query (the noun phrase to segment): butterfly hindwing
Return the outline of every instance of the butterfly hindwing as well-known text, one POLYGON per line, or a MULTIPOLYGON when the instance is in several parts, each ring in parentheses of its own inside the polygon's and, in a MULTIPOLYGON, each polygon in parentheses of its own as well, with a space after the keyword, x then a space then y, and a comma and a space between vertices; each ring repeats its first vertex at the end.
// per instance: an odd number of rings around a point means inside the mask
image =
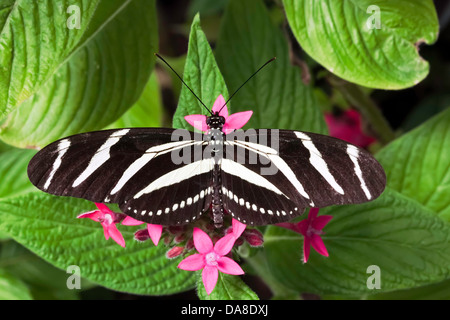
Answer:
POLYGON ((145 186, 131 198, 125 202, 120 203, 121 210, 126 214, 138 220, 154 224, 171 225, 180 225, 189 223, 194 221, 210 209, 212 193, 211 180, 212 170, 211 159, 203 159, 180 167, 162 175, 157 179, 145 186))

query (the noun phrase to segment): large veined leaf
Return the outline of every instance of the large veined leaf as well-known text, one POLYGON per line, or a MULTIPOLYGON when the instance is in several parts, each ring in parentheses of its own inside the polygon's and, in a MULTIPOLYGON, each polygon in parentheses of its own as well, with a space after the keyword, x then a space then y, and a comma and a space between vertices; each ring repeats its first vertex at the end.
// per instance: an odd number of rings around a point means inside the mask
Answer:
POLYGON ((450 222, 450 154, 449 150, 450 142, 450 107, 419 127, 394 141, 381 150, 376 156, 385 169, 388 177, 387 181, 390 187, 422 204, 446 220, 450 222))
POLYGON ((69 1, 62 0, 38 1, 4 0, 0 5, 0 118, 19 105, 34 93, 52 74, 67 57, 81 44, 81 40, 91 21, 100 0, 81 0, 69 1), (79 28, 69 29, 66 24, 70 16, 67 11, 71 5, 79 9, 79 28))
POLYGON ((179 259, 168 260, 165 256, 167 248, 161 243, 157 248, 150 242, 139 243, 133 240, 134 228, 119 226, 126 242, 126 248, 122 248, 111 239, 106 242, 101 225, 89 219, 76 219, 77 214, 95 209, 93 204, 80 199, 56 197, 39 193, 28 193, 28 194, 0 201, 0 229, 5 231, 17 241, 52 264, 62 269, 66 270, 68 266, 75 265, 80 267, 81 276, 93 282, 115 290, 139 294, 160 295, 175 293, 192 288, 195 284, 195 273, 181 272, 177 267, 179 259))
POLYGON ((300 68, 292 66, 290 62, 288 45, 281 30, 271 20, 267 10, 261 0, 249 0, 243 1, 231 0, 226 10, 222 24, 216 51, 218 63, 230 90, 235 90, 241 85, 263 64, 275 55, 277 59, 269 65, 248 82, 233 98, 232 102, 234 111, 254 110, 254 114, 247 125, 254 128, 267 128, 294 129, 322 133, 327 133, 326 126, 318 106, 312 87, 303 83, 300 68))
MULTIPOLYGON (((228 93, 224 80, 216 63, 213 53, 204 33, 201 28, 199 15, 197 14, 194 18, 191 28, 187 57, 184 69, 183 79, 186 83, 210 110, 216 98, 221 94, 227 99, 228 93)), ((174 115, 173 122, 173 127, 193 130, 192 127, 185 121, 183 117, 190 114, 208 114, 208 112, 187 88, 183 86, 181 91, 177 109, 174 115)))
POLYGON ((352 0, 342 1, 326 0, 322 1, 306 0, 283 0, 288 20, 292 30, 301 46, 310 56, 336 75, 349 81, 368 87, 387 89, 401 89, 415 85, 427 76, 429 69, 428 63, 420 57, 418 50, 421 43, 433 44, 437 38, 439 27, 436 11, 432 0, 419 0, 415 1, 403 0, 394 1, 384 0, 352 0))
MULTIPOLYGON (((101 129, 118 118, 139 98, 152 70, 154 62, 154 53, 157 49, 157 27, 154 1, 140 0, 114 1, 102 1, 98 6, 89 28, 90 36, 82 42, 76 50, 66 55, 45 80, 44 85, 29 90, 29 99, 20 103, 20 107, 10 114, 3 124, 0 132, 2 140, 19 147, 41 147, 62 137, 81 132, 101 129), (112 5, 115 10, 111 10, 112 5)), ((41 33, 48 32, 48 26, 41 26, 41 33)), ((12 77, 20 77, 20 71, 13 71, 12 77)), ((30 51, 30 57, 38 54, 30 51)), ((38 69, 33 72, 38 74, 42 71, 38 69)))
POLYGON ((35 150, 19 149, 13 148, 0 154, 0 175, 1 179, 0 188, 0 200, 7 197, 17 196, 18 195, 27 193, 36 190, 29 180, 28 178, 26 169, 29 162, 36 152, 35 150))
POLYGON ((391 189, 386 189, 383 195, 375 201, 366 204, 349 206, 338 206, 322 209, 318 213, 334 216, 324 230, 322 237, 330 255, 327 259, 313 251, 306 265, 301 262, 303 237, 291 231, 277 227, 271 226, 265 234, 265 249, 270 268, 274 276, 284 285, 295 290, 323 294, 346 294, 350 295, 367 294, 409 288, 441 281, 447 279, 450 269, 450 225, 438 217, 432 212, 415 201, 404 196, 391 189), (374 272, 370 266, 378 266, 380 273, 380 290, 371 289, 367 286, 367 282, 374 272))

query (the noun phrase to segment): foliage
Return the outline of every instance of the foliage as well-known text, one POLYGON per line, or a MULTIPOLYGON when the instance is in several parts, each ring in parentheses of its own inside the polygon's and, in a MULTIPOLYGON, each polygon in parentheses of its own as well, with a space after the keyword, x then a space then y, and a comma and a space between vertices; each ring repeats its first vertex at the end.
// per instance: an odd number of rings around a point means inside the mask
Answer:
MULTIPOLYGON (((450 86, 450 79, 443 79, 439 92, 434 90, 434 63, 449 71, 450 62, 439 58, 439 50, 429 46, 430 62, 420 56, 419 47, 437 42, 439 27, 438 14, 432 0, 408 1, 338 1, 286 0, 274 2, 258 0, 192 1, 186 13, 186 37, 188 44, 177 57, 167 58, 189 86, 209 108, 220 93, 227 99, 262 63, 275 56, 276 60, 242 88, 229 104, 230 113, 253 109, 253 116, 246 128, 282 128, 327 134, 324 112, 353 108, 360 111, 366 130, 379 141, 370 148, 387 172, 388 187, 381 197, 371 203, 323 208, 319 213, 333 216, 322 237, 330 254, 328 258, 313 252, 306 265, 301 262, 303 237, 299 234, 273 225, 259 230, 264 233, 264 246, 259 248, 244 247, 236 253, 245 270, 267 284, 276 298, 297 298, 303 293, 319 294, 324 298, 416 299, 449 299, 450 249, 450 118, 449 99, 436 101, 450 86), (409 105, 399 124, 387 116, 396 111, 382 106, 400 95, 405 88, 426 88, 427 95, 416 102, 418 110, 409 105), (381 289, 370 289, 367 284, 372 264, 381 268, 381 289), (368 8, 373 5, 378 6, 380 15, 368 8)), ((124 249, 110 241, 106 242, 99 226, 75 218, 80 213, 94 209, 91 203, 81 200, 47 195, 34 188, 27 179, 27 165, 36 150, 55 140, 77 133, 112 128, 155 126, 170 126, 191 129, 183 117, 189 114, 207 114, 203 107, 186 87, 181 87, 171 71, 155 65, 154 52, 170 53, 175 46, 164 30, 156 30, 165 5, 146 0, 56 0, 29 2, 14 0, 0 0, 0 299, 79 299, 91 288, 101 286, 110 290, 143 295, 169 295, 194 289, 200 299, 264 299, 239 277, 221 274, 216 288, 210 296, 204 290, 200 274, 176 269, 181 257, 167 260, 164 242, 157 246, 133 241, 133 227, 123 232, 128 246, 124 249), (83 279, 81 291, 69 290, 66 285, 68 265, 79 265, 83 279), (71 5, 81 7, 79 28, 69 28, 67 22, 76 14, 67 9, 71 5), (169 101, 179 96, 176 108, 169 101)))

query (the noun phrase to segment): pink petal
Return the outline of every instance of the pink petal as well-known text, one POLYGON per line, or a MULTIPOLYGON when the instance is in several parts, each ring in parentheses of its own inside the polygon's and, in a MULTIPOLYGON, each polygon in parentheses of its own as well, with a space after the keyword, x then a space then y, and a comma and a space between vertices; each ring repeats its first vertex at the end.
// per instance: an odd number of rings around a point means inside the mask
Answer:
POLYGON ((306 236, 308 228, 309 228, 310 222, 308 218, 297 223, 296 226, 297 232, 303 235, 304 236, 306 236))
POLYGON ((274 224, 277 226, 288 229, 294 231, 298 233, 299 232, 298 230, 298 226, 297 228, 296 224, 287 222, 282 222, 284 223, 280 223, 274 224))
POLYGON ((225 117, 223 118, 227 119, 229 114, 228 111, 227 107, 225 104, 226 101, 222 95, 219 95, 214 103, 212 110, 213 113, 218 112, 222 107, 224 108, 220 111, 219 115, 225 117))
POLYGON ((113 212, 104 204, 100 203, 95 203, 95 204, 100 211, 101 212, 104 214, 111 213, 113 212))
POLYGON ((120 246, 125 247, 125 241, 122 235, 118 229, 117 228, 115 224, 111 224, 107 229, 109 234, 114 241, 120 245, 120 246))
POLYGON ((107 241, 110 237, 109 230, 109 225, 103 224, 102 222, 102 225, 104 233, 105 238, 107 241))
POLYGON ((325 226, 333 217, 334 216, 328 215, 321 215, 323 216, 318 216, 311 224, 314 229, 317 230, 322 230, 325 226))
POLYGON ((304 238, 303 249, 303 262, 306 263, 309 257, 310 251, 310 239, 307 237, 304 238))
POLYGON ((213 249, 213 244, 211 239, 204 231, 200 229, 195 227, 193 231, 193 233, 194 245, 198 252, 201 253, 205 254, 211 252, 213 249))
POLYGON ((235 219, 232 219, 232 221, 233 235, 234 235, 236 239, 240 237, 243 232, 246 228, 246 225, 242 223, 235 219))
POLYGON ((236 275, 240 275, 244 274, 244 272, 237 262, 227 257, 222 257, 217 261, 218 263, 217 268, 222 272, 227 274, 236 275))
POLYGON ((185 120, 195 128, 204 132, 208 130, 208 127, 206 123, 206 116, 204 115, 199 114, 196 114, 192 115, 188 115, 184 117, 185 120))
POLYGON ((367 135, 362 131, 361 122, 361 117, 359 113, 355 110, 347 110, 342 115, 336 116, 332 114, 325 114, 325 119, 328 126, 330 135, 341 139, 361 147, 366 147, 377 140, 372 137, 367 135))
POLYGON ((155 246, 157 246, 162 234, 163 225, 149 224, 147 224, 147 229, 151 239, 155 246))
POLYGON ((205 266, 205 267, 202 272, 202 278, 205 289, 208 295, 211 293, 216 285, 218 278, 218 269, 215 267, 209 266, 205 266))
POLYGON ((229 253, 231 250, 236 240, 236 239, 233 233, 231 233, 227 235, 218 240, 214 246, 214 250, 218 255, 223 256, 229 253))
POLYGON ((253 113, 253 111, 246 111, 242 112, 234 113, 227 118, 224 127, 223 125, 223 130, 225 134, 227 134, 233 131, 241 128, 248 122, 251 117, 253 113))
POLYGON ((308 216, 308 220, 312 221, 317 217, 319 210, 319 208, 310 208, 308 216))
POLYGON ((95 210, 91 211, 88 212, 84 213, 83 213, 77 216, 77 218, 88 218, 93 220, 94 221, 99 222, 99 218, 100 214, 101 214, 99 210, 95 210))
POLYGON ((314 234, 311 238, 311 246, 320 254, 324 256, 328 257, 329 255, 321 237, 318 235, 314 234))
POLYGON ((122 225, 133 226, 140 225, 144 223, 145 222, 139 221, 129 216, 128 216, 122 221, 122 225))
POLYGON ((204 268, 205 266, 204 254, 194 254, 192 255, 187 257, 179 263, 178 268, 181 269, 188 271, 196 271, 204 268))

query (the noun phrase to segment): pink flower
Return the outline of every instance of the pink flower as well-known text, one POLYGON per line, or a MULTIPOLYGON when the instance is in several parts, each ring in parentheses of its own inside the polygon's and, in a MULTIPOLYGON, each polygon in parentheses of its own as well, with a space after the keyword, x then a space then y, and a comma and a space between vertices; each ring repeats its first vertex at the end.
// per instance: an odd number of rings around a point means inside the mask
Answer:
POLYGON ((232 221, 232 233, 236 240, 237 239, 238 239, 244 231, 246 229, 246 225, 233 218, 232 221))
MULTIPOLYGON (((161 237, 163 228, 162 225, 151 224, 147 224, 147 227, 148 233, 151 239, 155 246, 157 246, 161 237)), ((137 220, 129 216, 128 216, 123 220, 122 224, 125 225, 132 226, 144 224, 144 222, 140 221, 137 220)))
POLYGON ((322 230, 325 226, 333 217, 329 215, 324 215, 317 217, 319 210, 318 208, 311 208, 309 212, 308 218, 297 223, 278 223, 277 226, 283 227, 294 231, 303 235, 304 236, 303 251, 304 256, 303 259, 304 263, 306 263, 309 257, 310 251, 310 245, 320 254, 327 257, 329 256, 326 248, 321 237, 323 233, 322 230))
POLYGON ((119 230, 117 229, 116 224, 120 222, 124 215, 117 213, 113 212, 104 204, 99 203, 95 203, 98 209, 93 211, 88 212, 78 215, 77 218, 88 218, 94 220, 92 221, 100 222, 104 230, 104 234, 107 241, 110 237, 121 246, 125 248, 125 242, 123 237, 119 230))
POLYGON ((331 136, 338 138, 364 148, 376 141, 374 138, 367 135, 362 131, 361 120, 361 116, 357 111, 353 110, 347 110, 342 114, 338 116, 329 113, 325 114, 325 119, 329 129, 331 136))
POLYGON ((202 274, 202 278, 205 289, 208 295, 213 291, 218 279, 218 273, 219 271, 227 274, 238 275, 244 274, 244 272, 238 264, 230 258, 225 256, 231 251, 235 241, 235 235, 231 233, 218 240, 214 246, 212 240, 205 232, 198 228, 194 228, 193 235, 195 249, 200 253, 191 255, 180 262, 178 268, 189 271, 195 271, 203 269, 202 274))
MULTIPOLYGON (((229 115, 227 107, 223 96, 219 95, 216 100, 213 106, 212 111, 215 115, 217 113, 225 118, 225 123, 222 129, 225 134, 231 133, 233 131, 241 128, 248 122, 252 115, 253 111, 248 111, 240 112, 229 115)), ((209 128, 206 122, 207 116, 199 114, 195 114, 193 115, 189 115, 184 117, 186 121, 197 129, 206 132, 209 128)))

